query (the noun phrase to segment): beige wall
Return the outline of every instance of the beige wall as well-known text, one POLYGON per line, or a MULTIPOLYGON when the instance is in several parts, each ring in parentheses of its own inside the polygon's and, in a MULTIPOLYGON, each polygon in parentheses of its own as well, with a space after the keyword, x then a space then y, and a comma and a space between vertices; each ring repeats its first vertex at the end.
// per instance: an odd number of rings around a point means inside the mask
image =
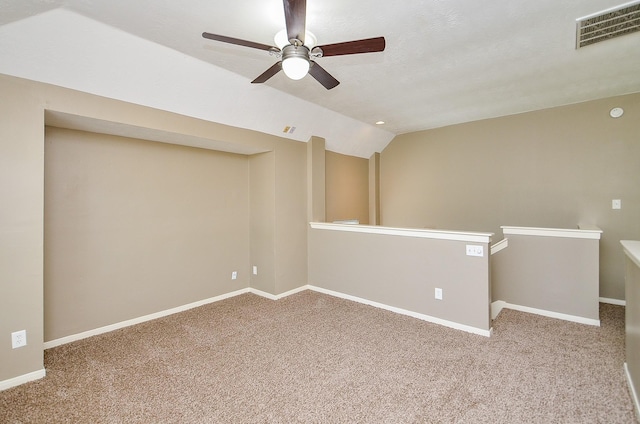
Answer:
POLYGON ((476 257, 466 256, 466 244, 481 245, 488 252, 488 243, 472 242, 357 232, 337 231, 326 229, 309 229, 309 285, 416 313, 487 332, 491 328, 490 315, 489 257, 476 257), (443 300, 434 299, 435 287, 443 290, 443 300))
POLYGON ((44 119, 41 100, 26 91, 23 83, 7 84, 5 79, 0 78, 0 91, 2 98, 0 102, 0 338, 0 381, 10 378, 42 370, 43 366, 42 344, 43 332, 43 246, 44 156, 43 149, 44 119), (27 330, 27 346, 15 350, 11 348, 10 333, 20 330, 27 330))
POLYGON ((251 267, 256 266, 258 270, 258 275, 251 274, 251 286, 259 290, 271 293, 275 292, 275 163, 275 154, 270 152, 253 155, 249 158, 250 179, 250 263, 251 267))
POLYGON ((275 179, 276 183, 275 200, 275 286, 273 294, 281 294, 307 284, 307 184, 306 180, 307 170, 307 144, 294 141, 283 141, 275 152, 275 179))
POLYGON ((600 297, 624 299, 624 264, 619 251, 619 239, 640 238, 640 141, 640 93, 596 101, 397 136, 381 154, 381 205, 382 225, 406 227, 451 229, 496 232, 496 242, 501 234, 500 225, 540 227, 577 228, 577 224, 595 224, 604 231, 600 244, 600 297), (620 119, 609 118, 609 109, 620 106, 626 111, 620 119), (611 210, 611 199, 622 199, 622 210, 611 210))
POLYGON ((223 153, 207 150, 105 135, 47 127, 45 138, 45 197, 44 340, 49 341, 248 287, 249 282, 248 177, 246 156, 223 153), (231 281, 231 271, 239 271, 238 280, 231 281))
POLYGON ((325 140, 319 137, 312 137, 307 144, 307 209, 308 213, 307 217, 309 222, 325 222, 326 218, 325 194, 326 178, 325 179, 326 167, 325 140))
POLYGON ((492 300, 506 302, 510 304, 569 315, 576 321, 592 323, 599 322, 598 281, 598 264, 599 240, 595 239, 562 237, 550 237, 509 234, 508 239, 508 247, 491 256, 492 300))
POLYGON ((369 224, 369 160, 327 151, 326 156, 326 222, 332 222, 337 220, 358 219, 361 224, 369 224))
POLYGON ((369 186, 369 225, 380 225, 380 153, 374 153, 369 160, 369 178, 368 182, 369 186))
MULTIPOLYGON (((223 142, 264 152, 272 152, 273 158, 260 175, 273 174, 273 219, 249 221, 251 188, 255 188, 248 179, 252 160, 218 153, 203 153, 215 163, 235 175, 244 169, 245 175, 238 181, 246 183, 244 190, 231 194, 224 185, 235 191, 238 182, 221 180, 214 184, 217 194, 226 193, 229 197, 215 200, 236 202, 234 208, 245 202, 245 211, 218 210, 212 203, 211 231, 218 231, 216 245, 206 245, 200 238, 198 247, 207 247, 209 253, 215 254, 218 246, 228 246, 234 249, 247 244, 247 234, 267 234, 272 231, 273 244, 258 242, 249 245, 232 263, 226 264, 213 260, 212 268, 200 275, 191 276, 198 280, 188 293, 172 292, 178 296, 185 296, 173 302, 203 299, 230 288, 230 267, 246 265, 246 270, 239 270, 239 285, 246 284, 250 268, 246 258, 259 265, 259 277, 273 265, 273 281, 266 284, 264 288, 274 294, 306 284, 307 269, 306 254, 306 204, 306 145, 286 139, 187 117, 26 80, 0 75, 0 90, 3 99, 0 103, 0 177, 0 282, 0 340, 6 340, 0 344, 0 382, 42 370, 44 331, 43 299, 44 261, 49 261, 43 254, 44 203, 44 111, 50 110, 179 135, 178 142, 194 137, 215 142, 223 142), (221 229, 216 219, 235 212, 247 222, 239 235, 234 230, 236 221, 227 229, 221 229), (10 332, 27 329, 28 346, 11 350, 10 332), (219 286, 207 287, 208 278, 223 275, 219 286)), ((139 310, 128 306, 114 311, 118 316, 144 315, 154 309, 144 301, 139 310)), ((186 158, 191 150, 168 146, 175 156, 186 158)), ((192 170, 205 172, 205 177, 218 175, 216 170, 208 170, 201 164, 192 170)), ((154 303, 160 310, 168 303, 166 296, 154 303)), ((150 285, 135 285, 130 291, 147 290, 150 285)), ((94 325, 105 322, 104 316, 93 319, 94 325)), ((147 143, 127 140, 128 147, 147 143)), ((130 267, 136 262, 125 256, 124 261, 130 267)), ((140 163, 157 173, 147 160, 140 163)), ((150 200, 161 202, 167 200, 160 196, 150 200)), ((200 184, 200 177, 190 174, 195 179, 194 184, 200 184)), ((135 240, 144 249, 146 240, 135 240)), ((180 170, 186 164, 171 164, 180 170)), ((99 248, 115 251, 113 245, 99 248)), ((70 304, 78 303, 78 299, 67 299, 70 304)), ((144 262, 151 265, 157 257, 144 262)), ((141 203, 143 210, 150 205, 141 203)), ((88 295, 95 298, 97 293, 93 292, 88 295)), ((167 252, 156 252, 160 257, 167 252)), ((172 194, 179 190, 173 186, 172 194)))

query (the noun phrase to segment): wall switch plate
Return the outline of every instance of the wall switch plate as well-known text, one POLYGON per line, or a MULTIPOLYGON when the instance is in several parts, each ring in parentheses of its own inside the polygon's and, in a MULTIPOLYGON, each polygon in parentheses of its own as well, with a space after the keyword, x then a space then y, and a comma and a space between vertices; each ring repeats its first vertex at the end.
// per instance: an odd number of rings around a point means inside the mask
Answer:
POLYGON ((253 275, 257 275, 258 274, 258 270, 257 266, 254 265, 252 268, 252 271, 253 275))
POLYGON ((621 209, 621 200, 619 199, 616 199, 612 200, 612 209, 616 210, 617 209, 621 209))
POLYGON ((26 330, 22 330, 15 332, 11 333, 12 343, 12 349, 14 349, 25 346, 27 345, 26 330))
POLYGON ((443 298, 443 292, 441 288, 435 288, 435 299, 440 300, 444 299, 443 298))
POLYGON ((483 246, 479 245, 466 245, 466 255, 469 256, 474 256, 481 257, 484 255, 483 252, 483 246))
POLYGON ((237 271, 233 271, 232 274, 232 280, 236 280, 237 278, 237 271))

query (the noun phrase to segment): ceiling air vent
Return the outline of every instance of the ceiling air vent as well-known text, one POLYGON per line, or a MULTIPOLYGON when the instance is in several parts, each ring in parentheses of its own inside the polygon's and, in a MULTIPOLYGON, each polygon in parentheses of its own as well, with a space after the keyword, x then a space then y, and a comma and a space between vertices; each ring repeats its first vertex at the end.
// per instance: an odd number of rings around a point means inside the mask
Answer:
POLYGON ((623 4, 623 5, 581 18, 577 20, 577 28, 576 49, 592 44, 627 34, 635 32, 640 30, 640 1, 623 4))

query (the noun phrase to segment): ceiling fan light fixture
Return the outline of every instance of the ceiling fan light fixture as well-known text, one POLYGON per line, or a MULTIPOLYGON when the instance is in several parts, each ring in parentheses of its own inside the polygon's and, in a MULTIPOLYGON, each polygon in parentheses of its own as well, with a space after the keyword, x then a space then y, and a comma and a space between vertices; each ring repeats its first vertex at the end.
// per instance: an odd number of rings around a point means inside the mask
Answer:
POLYGON ((282 50, 282 69, 287 77, 293 80, 298 80, 303 78, 308 73, 310 68, 309 49, 305 46, 286 45, 282 50))
POLYGON ((284 59, 282 63, 282 68, 285 74, 288 77, 293 80, 297 80, 301 79, 306 76, 309 70, 310 66, 309 60, 305 58, 295 56, 284 59))

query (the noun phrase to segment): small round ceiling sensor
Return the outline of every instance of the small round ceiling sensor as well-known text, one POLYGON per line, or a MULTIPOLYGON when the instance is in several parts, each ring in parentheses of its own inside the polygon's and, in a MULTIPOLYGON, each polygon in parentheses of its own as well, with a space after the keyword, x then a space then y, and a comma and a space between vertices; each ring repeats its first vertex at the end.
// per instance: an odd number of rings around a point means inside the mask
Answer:
POLYGON ((610 115, 613 118, 617 118, 623 115, 624 111, 622 108, 616 107, 612 109, 611 108, 610 115))

